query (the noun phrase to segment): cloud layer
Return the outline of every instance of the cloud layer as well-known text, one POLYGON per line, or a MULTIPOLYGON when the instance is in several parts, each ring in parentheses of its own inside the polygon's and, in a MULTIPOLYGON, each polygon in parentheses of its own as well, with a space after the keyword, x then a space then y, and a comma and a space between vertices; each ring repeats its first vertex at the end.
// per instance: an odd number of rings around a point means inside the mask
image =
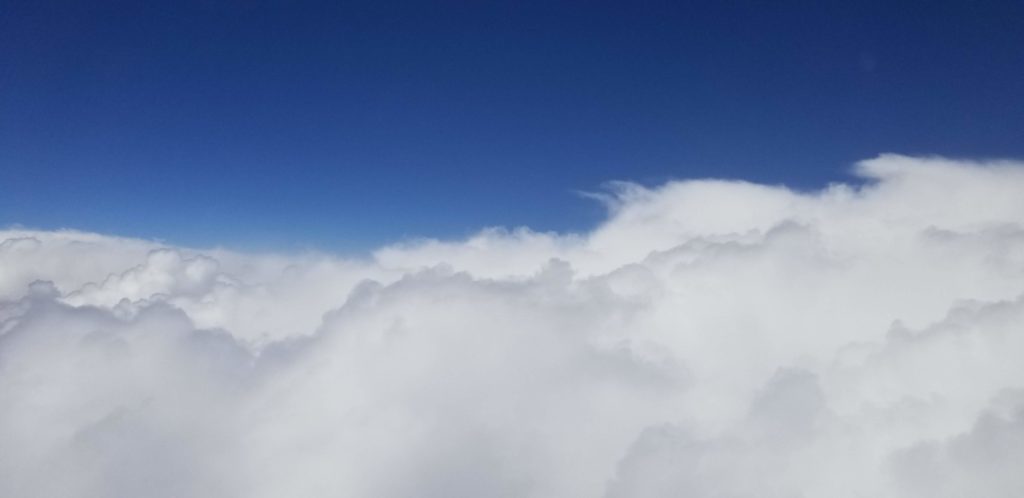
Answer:
POLYGON ((617 183, 608 196, 609 218, 592 232, 575 235, 489 228, 463 241, 420 241, 382 248, 366 259, 345 260, 326 254, 243 254, 220 250, 204 251, 80 232, 0 230, 0 496, 95 497, 606 497, 1020 497, 1024 491, 1024 339, 1024 163, 983 163, 886 155, 857 165, 862 185, 836 184, 815 193, 734 181, 680 181, 653 188, 617 183))

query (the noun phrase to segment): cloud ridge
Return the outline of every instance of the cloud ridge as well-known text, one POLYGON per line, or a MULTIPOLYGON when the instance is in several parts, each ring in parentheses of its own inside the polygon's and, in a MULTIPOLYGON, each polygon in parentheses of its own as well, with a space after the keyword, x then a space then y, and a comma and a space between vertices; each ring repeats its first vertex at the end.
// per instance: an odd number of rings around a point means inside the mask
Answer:
POLYGON ((282 496, 423 497, 484 496, 537 497, 1018 497, 1024 490, 1017 467, 1024 450, 1024 163, 884 155, 857 164, 858 184, 834 184, 813 193, 739 181, 679 180, 653 188, 620 183, 608 194, 609 218, 587 233, 565 234, 490 227, 462 241, 421 240, 382 247, 365 258, 345 259, 322 253, 248 254, 219 249, 204 250, 74 231, 0 230, 0 476, 0 495, 67 497, 278 497, 282 496))

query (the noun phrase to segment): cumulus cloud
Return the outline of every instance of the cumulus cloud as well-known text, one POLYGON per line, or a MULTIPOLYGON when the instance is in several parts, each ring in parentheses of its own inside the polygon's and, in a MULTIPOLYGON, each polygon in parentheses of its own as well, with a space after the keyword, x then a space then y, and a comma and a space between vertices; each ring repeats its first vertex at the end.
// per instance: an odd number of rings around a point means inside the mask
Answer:
POLYGON ((1019 497, 1024 491, 1018 467, 1024 455, 1024 181, 1024 164, 885 155, 856 165, 861 181, 810 192, 735 181, 677 181, 654 188, 619 183, 605 197, 609 218, 588 233, 564 234, 490 228, 462 241, 425 240, 384 247, 359 260, 325 254, 246 254, 224 250, 201 250, 74 231, 0 230, 0 496, 97 497, 420 497, 497 496, 524 497, 1019 497))

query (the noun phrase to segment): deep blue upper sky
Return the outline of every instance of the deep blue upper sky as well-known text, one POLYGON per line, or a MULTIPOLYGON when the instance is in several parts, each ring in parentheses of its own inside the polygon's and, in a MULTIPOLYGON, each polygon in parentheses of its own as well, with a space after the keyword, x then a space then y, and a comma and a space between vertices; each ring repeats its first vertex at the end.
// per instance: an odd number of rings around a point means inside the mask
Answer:
POLYGON ((6 0, 0 7, 0 226, 67 227, 168 240, 182 244, 272 248, 306 246, 355 251, 411 236, 459 237, 485 225, 527 225, 540 230, 585 230, 602 216, 601 208, 572 191, 597 189, 605 180, 629 179, 651 184, 675 177, 728 177, 811 188, 844 178, 851 162, 885 152, 980 157, 1024 157, 1024 2, 767 2, 326 2, 59 2, 6 0))

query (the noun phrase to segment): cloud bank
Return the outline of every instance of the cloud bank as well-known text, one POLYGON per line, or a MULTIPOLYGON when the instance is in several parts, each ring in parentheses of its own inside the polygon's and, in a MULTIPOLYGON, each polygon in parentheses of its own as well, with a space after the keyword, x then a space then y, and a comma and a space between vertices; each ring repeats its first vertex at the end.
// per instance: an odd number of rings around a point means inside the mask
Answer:
POLYGON ((1020 497, 1024 490, 1024 235, 1024 163, 959 161, 887 155, 857 164, 858 185, 835 184, 815 193, 734 181, 679 181, 652 188, 617 183, 608 197, 609 218, 587 234, 490 229, 462 241, 420 241, 381 248, 370 257, 350 261, 325 254, 264 255, 184 248, 75 231, 0 230, 0 496, 93 497, 647 497, 1020 497))

